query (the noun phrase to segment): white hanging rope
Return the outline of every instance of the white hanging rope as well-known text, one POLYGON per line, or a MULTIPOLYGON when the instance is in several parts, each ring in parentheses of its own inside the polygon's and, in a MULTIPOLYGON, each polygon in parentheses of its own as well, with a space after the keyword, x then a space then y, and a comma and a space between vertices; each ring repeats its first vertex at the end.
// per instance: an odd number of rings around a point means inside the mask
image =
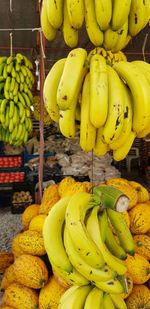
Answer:
POLYGON ((14 55, 13 54, 13 33, 11 31, 10 36, 10 56, 14 55))
POLYGON ((148 37, 149 33, 146 33, 142 47, 142 53, 144 61, 146 61, 145 53, 145 49, 148 37))
POLYGON ((47 58, 46 57, 44 50, 43 43, 42 32, 41 27, 39 31, 40 37, 40 41, 42 56, 43 58, 47 58))
POLYGON ((10 0, 10 11, 12 14, 13 8, 12 0, 10 0))

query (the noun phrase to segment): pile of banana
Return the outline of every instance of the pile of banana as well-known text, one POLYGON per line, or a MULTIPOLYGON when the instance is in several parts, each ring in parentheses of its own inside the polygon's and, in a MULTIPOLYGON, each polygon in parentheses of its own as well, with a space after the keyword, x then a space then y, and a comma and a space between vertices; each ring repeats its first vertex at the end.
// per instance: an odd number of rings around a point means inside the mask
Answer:
POLYGON ((136 137, 142 138, 150 132, 150 106, 149 102, 150 92, 150 64, 143 61, 135 61, 129 62, 122 58, 123 61, 115 62, 113 57, 112 65, 102 54, 100 48, 96 48, 87 55, 86 49, 81 48, 77 48, 70 51, 66 58, 58 60, 53 66, 46 77, 43 91, 45 106, 52 120, 59 123, 59 127, 62 134, 68 138, 73 138, 78 130, 80 133, 80 145, 83 150, 88 152, 93 150, 96 156, 102 156, 109 151, 113 151, 113 156, 116 161, 123 160, 128 153, 136 137))
POLYGON ((47 40, 51 41, 55 39, 55 38, 60 30, 63 34, 64 40, 67 45, 72 48, 76 47, 78 43, 79 30, 84 24, 89 38, 93 45, 98 46, 104 46, 106 50, 118 51, 124 48, 128 44, 132 37, 136 36, 147 24, 150 18, 150 4, 149 0, 144 1, 142 0, 127 0, 123 1, 119 0, 57 0, 43 0, 41 11, 41 24, 42 30, 47 40))
POLYGON ((15 57, 11 56, 7 57, 0 57, 0 141, 9 142, 9 143, 17 146, 25 143, 28 139, 28 135, 32 130, 32 124, 30 108, 32 104, 33 100, 32 89, 34 82, 34 77, 32 72, 33 66, 29 59, 25 56, 19 53, 15 57))
MULTIPOLYGON (((40 121, 40 96, 37 95, 33 97, 33 103, 32 103, 34 111, 33 109, 33 116, 35 120, 40 121)), ((45 108, 44 106, 44 120, 43 118, 44 125, 48 126, 50 125, 52 121, 46 109, 45 108)))
MULTIPOLYGON (((93 189, 97 190, 92 194, 85 192, 81 192, 75 193, 71 196, 61 198, 53 207, 45 220, 43 229, 44 245, 54 272, 57 276, 61 277, 64 281, 70 285, 79 286, 86 286, 86 297, 94 285, 96 291, 98 290, 101 296, 101 302, 105 293, 112 295, 127 292, 128 288, 126 277, 127 268, 124 262, 128 254, 133 256, 134 252, 134 243, 129 228, 128 228, 121 212, 116 211, 116 203, 119 190, 109 186, 106 191, 105 196, 105 189, 107 186, 102 185, 93 189), (112 226, 118 238, 116 239, 112 231, 112 226), (103 191, 103 202, 100 198, 103 191), (108 199, 108 190, 111 196, 108 199)), ((64 295, 60 302, 60 308, 75 308, 71 306, 67 307, 63 307, 64 295)), ((124 208, 120 204, 119 209, 125 209, 129 206, 125 199, 124 208)), ((123 196, 119 203, 123 204, 123 196)), ((88 308, 98 308, 93 306, 88 308)), ((125 302, 121 299, 123 303, 125 302)), ((124 308, 126 308, 124 303, 124 308)), ((107 308, 112 308, 108 306, 107 308)))

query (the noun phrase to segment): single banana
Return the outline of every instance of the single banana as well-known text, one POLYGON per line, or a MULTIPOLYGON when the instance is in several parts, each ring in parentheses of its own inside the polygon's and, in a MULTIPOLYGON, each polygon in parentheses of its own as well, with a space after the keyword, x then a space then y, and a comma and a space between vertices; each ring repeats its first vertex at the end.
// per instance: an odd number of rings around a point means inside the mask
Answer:
POLYGON ((61 296, 59 300, 58 308, 64 304, 68 297, 69 297, 74 293, 77 288, 78 290, 79 285, 73 285, 67 289, 61 296))
POLYGON ((73 291, 70 295, 68 295, 62 305, 61 304, 61 303, 59 304, 58 309, 74 309, 76 307, 78 309, 82 309, 84 306, 85 301, 87 296, 91 290, 93 288, 89 285, 85 286, 78 286, 78 288, 73 291))
POLYGON ((113 52, 117 52, 125 48, 128 43, 128 38, 127 40, 128 34, 128 19, 127 19, 121 28, 117 31, 118 37, 117 41, 116 42, 116 43, 112 49, 113 52))
POLYGON ((90 309, 92 308, 97 309, 102 308, 103 298, 103 291, 102 291, 96 287, 93 287, 91 291, 89 293, 85 301, 84 308, 85 309, 90 309))
POLYGON ((111 309, 115 309, 116 308, 109 294, 105 294, 103 300, 103 308, 105 309, 109 309, 107 308, 111 309))
POLYGON ((78 252, 73 243, 68 230, 66 226, 65 225, 64 234, 64 243, 65 247, 68 257, 75 269, 91 282, 99 281, 103 282, 102 281, 110 280, 114 278, 116 273, 107 266, 107 265, 103 267, 98 269, 91 266, 87 263, 85 261, 81 256, 79 250, 78 252))
POLYGON ((9 104, 9 108, 10 106, 9 111, 9 118, 12 118, 14 113, 14 105, 15 107, 14 102, 12 99, 9 104))
POLYGON ((128 29, 129 27, 129 33, 131 36, 135 36, 136 35, 142 30, 144 21, 145 7, 145 1, 141 0, 131 0, 131 5, 129 17, 129 24, 128 29))
POLYGON ((127 306, 125 302, 121 296, 122 295, 117 294, 119 295, 113 294, 108 295, 110 296, 113 303, 115 307, 115 308, 120 309, 127 309, 127 306))
MULTIPOLYGON (((68 47, 73 48, 77 46, 78 44, 78 30, 73 27, 72 27, 69 17, 67 7, 67 0, 64 0, 64 15, 62 28, 64 40, 68 47)), ((81 2, 81 1, 82 0, 78 1, 81 2)))
POLYGON ((72 266, 72 271, 70 272, 68 272, 59 267, 54 264, 54 262, 50 265, 52 265, 52 268, 55 274, 61 277, 67 284, 72 285, 72 284, 75 285, 87 285, 89 284, 89 280, 86 278, 80 273, 72 266))
POLYGON ((110 20, 111 22, 112 12, 112 1, 110 0, 95 0, 95 10, 97 23, 99 24, 101 30, 106 30, 109 26, 110 20))
POLYGON ((85 24, 87 33, 90 40, 95 46, 101 46, 104 38, 103 33, 98 24, 96 18, 95 9, 95 5, 94 1, 88 0, 84 0, 85 10, 85 24))
POLYGON ((114 150, 113 151, 113 157, 115 161, 120 161, 124 159, 125 159, 125 158, 130 150, 134 141, 136 137, 136 136, 135 132, 131 131, 127 137, 127 139, 125 143, 118 148, 114 150))
POLYGON ((82 0, 66 0, 67 4, 67 9, 69 17, 70 23, 74 29, 78 29, 81 28, 84 20, 84 1, 82 0))
POLYGON ((109 26, 109 27, 104 33, 104 38, 103 45, 104 47, 107 51, 112 50, 114 50, 112 49, 116 46, 119 36, 118 32, 111 29, 111 26, 109 26))
POLYGON ((127 269, 122 261, 114 256, 108 249, 102 239, 101 234, 101 216, 100 216, 98 215, 99 207, 97 206, 95 206, 91 211, 89 215, 86 223, 86 227, 92 239, 100 250, 102 254, 106 264, 111 268, 117 273, 120 275, 122 275, 126 273, 127 269))
POLYGON ((12 93, 15 87, 15 82, 16 82, 14 77, 11 77, 11 81, 9 91, 12 91, 12 93))
MULTIPOLYGON (((61 132, 64 136, 68 138, 72 138, 75 136, 76 130, 76 120, 75 122, 76 107, 79 100, 80 90, 80 84, 78 88, 76 91, 76 93, 70 106, 69 109, 68 109, 64 111, 60 110, 59 115, 59 127, 61 132)), ((87 72, 87 68, 85 67, 82 72, 81 80, 83 80, 87 72)))
POLYGON ((3 76, 3 70, 5 66, 5 62, 1 62, 3 63, 0 63, 0 76, 3 76))
POLYGON ((30 107, 32 104, 32 102, 31 102, 29 97, 27 93, 22 92, 22 95, 25 101, 26 105, 26 106, 30 107))
POLYGON ((95 155, 98 156, 103 156, 109 151, 109 147, 108 144, 105 143, 103 139, 103 127, 100 127, 98 130, 97 128, 96 137, 95 145, 93 149, 95 155))
POLYGON ((81 100, 81 111, 80 130, 80 145, 83 150, 88 152, 90 151, 94 148, 95 144, 96 134, 96 129, 92 124, 90 120, 90 73, 88 73, 85 78, 83 85, 81 100))
POLYGON ((121 61, 117 63, 115 63, 113 67, 120 77, 121 78, 125 81, 130 89, 132 97, 132 102, 133 102, 132 106, 133 110, 133 130, 136 134, 144 129, 145 129, 149 122, 150 116, 150 106, 149 101, 150 85, 144 75, 136 65, 130 62, 125 62, 121 61), (142 106, 141 104, 142 101, 142 106))
POLYGON ((124 118, 122 130, 120 134, 117 139, 109 144, 110 149, 114 150, 120 148, 128 139, 128 137, 131 131, 132 127, 132 117, 133 119, 132 112, 132 99, 130 89, 123 83, 122 83, 124 94, 124 118))
POLYGON ((46 6, 47 14, 49 22, 52 26, 55 29, 59 29, 61 27, 63 20, 63 0, 46 0, 46 6))
POLYGON ((82 78, 83 72, 85 65, 87 54, 86 50, 82 48, 76 48, 69 52, 68 56, 67 56, 62 75, 60 79, 60 80, 57 91, 57 103, 59 107, 61 110, 65 110, 69 108, 71 103, 73 99, 76 94, 77 89, 81 88, 82 84, 82 78))
POLYGON ((107 229, 106 238, 105 242, 107 247, 112 254, 122 260, 125 260, 127 257, 127 255, 123 248, 120 246, 115 238, 115 237, 109 225, 108 225, 107 229))
MULTIPOLYGON (((94 282, 95 286, 96 286, 102 290, 107 293, 118 294, 122 293, 124 292, 124 288, 123 287, 118 279, 114 279, 107 281, 102 281, 104 282, 100 281, 98 282, 96 281, 94 282)), ((107 309, 109 308, 111 307, 107 307, 107 309)))
POLYGON ((46 218, 44 224, 43 229, 44 245, 50 261, 55 262, 56 266, 61 268, 69 273, 72 271, 72 266, 65 251, 62 238, 62 230, 65 218, 65 214, 68 203, 70 199, 70 197, 65 197, 57 202, 53 207, 46 218))
POLYGON ((8 105, 6 109, 5 120, 5 127, 8 128, 9 126, 10 119, 9 116, 9 111, 10 107, 8 105))
POLYGON ((66 212, 66 223, 69 233, 74 245, 77 250, 81 255, 85 262, 92 266, 92 267, 99 268, 103 266, 104 264, 104 260, 100 251, 91 239, 89 233, 88 233, 84 223, 84 218, 85 220, 86 213, 93 205, 92 206, 90 202, 91 196, 92 195, 85 192, 78 192, 80 193, 75 193, 71 198, 68 204, 66 212), (76 207, 73 206, 76 205, 76 207), (74 222, 74 224, 71 223, 74 222))
POLYGON ((139 60, 135 60, 131 62, 135 65, 135 66, 139 68, 140 71, 144 74, 147 79, 149 84, 150 84, 150 64, 145 61, 139 60))
POLYGON ((104 57, 98 54, 96 54, 92 56, 90 63, 90 120, 93 126, 97 128, 103 126, 105 122, 107 117, 108 107, 108 78, 106 61, 104 57))
POLYGON ((58 87, 63 71, 66 58, 61 58, 63 59, 58 60, 53 66, 46 77, 45 82, 44 80, 43 95, 45 107, 50 117, 53 121, 58 122, 59 120, 59 109, 57 104, 56 97, 58 87))
POLYGON ((57 32, 57 30, 53 28, 53 27, 50 23, 48 19, 47 10, 46 4, 47 0, 43 0, 42 2, 42 6, 41 10, 40 19, 42 31, 47 40, 51 41, 55 39, 57 32))
POLYGON ((131 233, 124 220, 122 214, 113 210, 109 208, 108 210, 107 208, 107 213, 111 223, 112 224, 119 239, 120 243, 122 247, 125 251, 125 252, 129 254, 134 255, 134 247, 135 247, 133 239, 131 233))
POLYGON ((5 56, 1 56, 0 59, 0 66, 2 63, 6 63, 7 59, 7 57, 5 56))
POLYGON ((112 28, 113 30, 117 30, 120 29, 128 18, 129 12, 130 14, 132 7, 131 9, 131 4, 132 0, 125 0, 122 2, 119 0, 114 0, 113 3, 112 20, 112 28))
POLYGON ((120 134, 122 130, 124 117, 124 93, 122 87, 122 83, 118 75, 112 67, 108 66, 107 65, 108 73, 108 89, 109 93, 108 112, 107 118, 103 131, 103 136, 105 143, 109 144, 111 141, 115 141, 118 137, 120 134))

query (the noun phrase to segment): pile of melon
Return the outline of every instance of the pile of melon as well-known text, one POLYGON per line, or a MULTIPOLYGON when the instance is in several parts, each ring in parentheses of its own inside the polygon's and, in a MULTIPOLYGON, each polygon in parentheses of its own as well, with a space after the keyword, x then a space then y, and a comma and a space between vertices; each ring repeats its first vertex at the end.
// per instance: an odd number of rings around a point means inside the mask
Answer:
MULTIPOLYGON (((69 286, 53 272, 45 250, 42 232, 44 222, 47 215, 53 205, 62 197, 83 191, 90 192, 93 185, 89 182, 80 182, 76 181, 71 177, 66 177, 58 184, 53 184, 45 189, 41 205, 33 204, 27 207, 22 216, 22 230, 12 240, 11 252, 0 252, 0 271, 3 275, 1 285, 3 291, 2 308, 5 309, 50 309, 57 309, 60 297, 69 286)), ((128 211, 124 213, 124 219, 132 232, 135 243, 135 250, 136 252, 134 256, 128 256, 125 262, 128 270, 127 274, 128 282, 128 294, 121 295, 124 298, 129 309, 139 308, 150 309, 150 291, 149 289, 150 281, 150 202, 148 190, 137 182, 131 181, 121 178, 114 178, 106 181, 106 184, 115 186, 128 196, 130 200, 128 211)))

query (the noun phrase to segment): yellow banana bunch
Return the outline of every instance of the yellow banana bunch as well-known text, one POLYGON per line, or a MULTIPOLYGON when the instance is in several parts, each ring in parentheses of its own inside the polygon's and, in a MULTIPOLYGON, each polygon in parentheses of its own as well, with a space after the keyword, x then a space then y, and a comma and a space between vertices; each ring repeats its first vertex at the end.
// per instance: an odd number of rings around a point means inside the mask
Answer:
POLYGON ((125 1, 117 0, 54 0, 43 0, 41 11, 41 26, 43 33, 47 40, 51 41, 55 39, 60 30, 62 31, 65 43, 71 48, 75 48, 78 44, 79 29, 84 26, 90 41, 96 46, 103 46, 105 49, 110 50, 118 51, 126 47, 132 37, 136 35, 148 24, 150 17, 150 5, 149 0, 123 0, 125 1))
MULTIPOLYGON (((80 145, 83 150, 88 152, 93 150, 97 156, 102 156, 111 150, 116 161, 123 160, 129 152, 136 137, 143 137, 150 132, 150 123, 149 125, 150 113, 149 97, 150 89, 150 64, 143 61, 136 61, 128 62, 123 52, 113 52, 106 50, 102 47, 96 47, 87 54, 83 48, 77 48, 72 50, 65 59, 61 59, 55 63, 46 77, 44 87, 44 99, 46 108, 51 118, 58 123, 61 133, 68 138, 73 138, 76 134, 80 133, 80 145)), ((127 24, 126 24, 124 29, 126 31, 127 24)), ((2 115, 2 122, 5 122, 2 115)), ((7 83, 10 83, 9 78, 7 83)))

